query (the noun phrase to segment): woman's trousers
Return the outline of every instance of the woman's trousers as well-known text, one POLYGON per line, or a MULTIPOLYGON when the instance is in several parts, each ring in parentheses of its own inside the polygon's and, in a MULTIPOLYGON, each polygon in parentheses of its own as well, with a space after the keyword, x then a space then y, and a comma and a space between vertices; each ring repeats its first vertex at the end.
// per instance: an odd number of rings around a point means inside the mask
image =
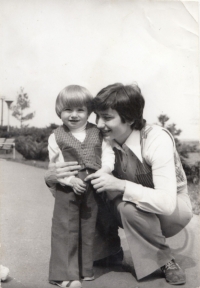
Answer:
POLYGON ((177 205, 173 214, 169 216, 155 214, 143 211, 137 208, 136 205, 130 202, 125 202, 119 197, 112 201, 108 202, 102 207, 99 206, 99 210, 100 214, 97 220, 97 229, 94 249, 95 253, 95 260, 99 259, 98 248, 100 246, 101 253, 104 257, 119 251, 120 245, 120 240, 118 235, 116 226, 121 227, 124 229, 129 248, 132 258, 136 274, 138 280, 152 273, 159 268, 164 265, 169 261, 174 258, 170 248, 166 243, 166 237, 170 237, 177 234, 179 232, 188 224, 192 217, 191 207, 189 201, 185 201, 184 196, 177 194, 177 205), (102 247, 106 254, 102 254, 102 247), (107 218, 107 222, 104 218, 105 214, 107 218), (107 210, 104 214, 102 210, 107 210), (102 228, 104 225, 104 231, 102 228))

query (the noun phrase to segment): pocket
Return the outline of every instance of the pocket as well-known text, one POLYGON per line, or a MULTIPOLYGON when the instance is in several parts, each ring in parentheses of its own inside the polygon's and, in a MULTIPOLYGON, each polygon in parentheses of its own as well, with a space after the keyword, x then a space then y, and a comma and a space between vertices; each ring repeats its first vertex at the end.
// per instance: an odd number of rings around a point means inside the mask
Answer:
POLYGON ((98 146, 94 147, 94 148, 96 160, 96 163, 100 165, 101 165, 101 161, 102 151, 102 147, 101 146, 98 146))

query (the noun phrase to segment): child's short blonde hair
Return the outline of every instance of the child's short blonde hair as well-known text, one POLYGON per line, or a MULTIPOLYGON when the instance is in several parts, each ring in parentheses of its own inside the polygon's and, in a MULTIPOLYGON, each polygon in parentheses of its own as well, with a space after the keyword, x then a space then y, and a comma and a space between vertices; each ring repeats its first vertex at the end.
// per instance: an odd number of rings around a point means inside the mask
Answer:
POLYGON ((70 85, 61 90, 57 97, 56 102, 55 109, 58 116, 59 117, 61 118, 61 113, 66 107, 73 108, 81 106, 86 106, 88 111, 88 116, 91 114, 92 110, 92 103, 93 97, 89 91, 85 88, 81 86, 77 85, 70 85))

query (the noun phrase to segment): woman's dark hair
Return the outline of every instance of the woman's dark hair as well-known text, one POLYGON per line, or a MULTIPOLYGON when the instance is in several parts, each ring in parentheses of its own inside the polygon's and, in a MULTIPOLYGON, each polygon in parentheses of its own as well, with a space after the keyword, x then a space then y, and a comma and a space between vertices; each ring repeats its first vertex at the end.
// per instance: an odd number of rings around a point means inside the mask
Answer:
POLYGON ((130 128, 137 130, 141 130, 144 126, 146 122, 143 118, 143 112, 145 101, 141 93, 140 88, 136 85, 124 85, 120 83, 116 83, 106 87, 101 90, 93 100, 93 108, 94 112, 102 111, 106 110, 110 108, 117 111, 123 123, 128 122, 134 122, 130 128))

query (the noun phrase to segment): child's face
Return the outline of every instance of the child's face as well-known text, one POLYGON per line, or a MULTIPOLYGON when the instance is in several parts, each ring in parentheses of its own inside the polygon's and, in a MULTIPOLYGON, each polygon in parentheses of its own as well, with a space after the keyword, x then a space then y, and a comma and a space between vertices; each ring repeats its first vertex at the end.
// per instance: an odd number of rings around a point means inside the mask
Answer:
POLYGON ((74 108, 66 107, 61 113, 61 119, 63 122, 70 130, 77 129, 83 126, 87 121, 89 114, 88 116, 88 111, 86 106, 83 106, 74 108))

